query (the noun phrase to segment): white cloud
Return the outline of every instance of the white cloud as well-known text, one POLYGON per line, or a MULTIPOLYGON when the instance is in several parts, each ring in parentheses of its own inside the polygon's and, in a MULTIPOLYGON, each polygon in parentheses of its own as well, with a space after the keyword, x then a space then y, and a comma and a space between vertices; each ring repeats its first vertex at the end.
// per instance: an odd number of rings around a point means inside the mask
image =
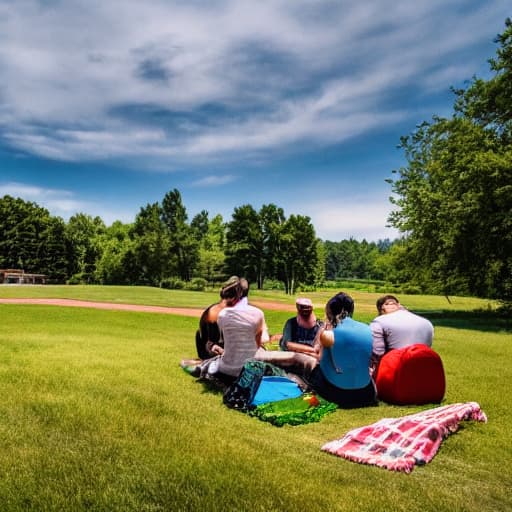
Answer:
POLYGON ((109 208, 104 205, 91 201, 85 201, 76 197, 75 193, 71 191, 62 189, 46 188, 18 182, 7 182, 0 185, 0 197, 7 195, 16 198, 20 198, 26 201, 35 203, 39 206, 46 208, 52 215, 61 217, 66 221, 73 215, 77 213, 84 213, 93 217, 98 216, 108 225, 117 220, 124 222, 133 222, 136 212, 120 209, 118 210, 109 208))
POLYGON ((398 237, 399 233, 395 228, 387 227, 387 219, 392 209, 391 204, 379 196, 367 197, 342 197, 338 200, 326 199, 310 203, 302 208, 303 214, 309 216, 314 226, 318 237, 324 240, 336 241, 351 238, 359 240, 375 241, 386 238, 393 239, 398 237))
POLYGON ((89 207, 88 203, 83 202, 74 198, 73 192, 67 190, 46 188, 15 182, 0 184, 0 196, 9 195, 16 198, 20 198, 26 201, 34 202, 41 206, 45 207, 55 215, 68 215, 80 210, 89 207))
POLYGON ((213 187, 220 186, 236 181, 237 177, 233 175, 210 175, 202 178, 191 183, 191 186, 196 187, 213 187))
POLYGON ((21 197, 29 201, 36 201, 45 199, 49 199, 57 197, 62 197, 68 199, 74 194, 69 191, 56 189, 46 188, 15 182, 8 182, 0 185, 0 195, 9 195, 13 197, 21 197))
POLYGON ((308 2, 230 0, 207 3, 192 2, 71 0, 60 4, 30 0, 4 3, 0 8, 0 138, 10 146, 44 157, 62 160, 96 159, 140 155, 166 161, 267 150, 295 144, 331 144, 412 117, 415 124, 414 112, 389 104, 389 96, 409 86, 411 94, 447 89, 461 72, 470 75, 481 56, 465 56, 465 65, 458 64, 457 54, 483 38, 493 38, 506 9, 502 0, 481 4, 470 1, 428 1, 308 2), (165 118, 147 118, 136 106, 150 105, 165 118), (213 105, 222 109, 206 115, 201 109, 213 105))

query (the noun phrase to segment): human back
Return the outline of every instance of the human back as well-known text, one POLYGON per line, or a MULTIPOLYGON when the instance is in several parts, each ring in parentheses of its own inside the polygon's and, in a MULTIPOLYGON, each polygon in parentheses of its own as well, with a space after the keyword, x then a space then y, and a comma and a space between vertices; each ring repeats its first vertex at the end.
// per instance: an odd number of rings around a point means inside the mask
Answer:
POLYGON ((319 353, 320 363, 311 371, 310 381, 316 392, 325 399, 345 408, 370 406, 377 403, 375 386, 370 373, 370 364, 372 349, 372 338, 369 326, 351 318, 354 310, 354 301, 347 293, 340 292, 328 301, 325 308, 327 321, 325 327, 319 332, 319 353))
POLYGON ((391 295, 388 295, 380 298, 377 302, 377 308, 379 315, 371 322, 370 326, 373 338, 373 349, 374 357, 380 357, 390 350, 403 348, 415 344, 421 344, 431 347, 434 333, 434 329, 432 323, 427 319, 411 312, 402 306, 399 302, 397 298, 391 295))
POLYGON ((401 309, 388 314, 381 315, 372 321, 372 324, 378 324, 386 336, 386 342, 387 350, 400 348, 417 343, 432 346, 433 334, 433 327, 430 321, 405 309, 401 309))
POLYGON ((227 375, 233 376, 237 376, 241 370, 246 360, 252 358, 261 344, 261 338, 264 322, 264 314, 260 309, 248 304, 242 308, 232 307, 226 307, 219 313, 218 320, 219 327, 224 341, 224 352, 219 362, 219 371, 227 375))
POLYGON ((325 376, 333 385, 345 389, 351 389, 362 388, 368 385, 370 381, 370 376, 368 370, 372 349, 372 336, 368 325, 347 317, 333 329, 334 337, 334 344, 329 348, 323 350, 320 362, 320 366, 325 376))

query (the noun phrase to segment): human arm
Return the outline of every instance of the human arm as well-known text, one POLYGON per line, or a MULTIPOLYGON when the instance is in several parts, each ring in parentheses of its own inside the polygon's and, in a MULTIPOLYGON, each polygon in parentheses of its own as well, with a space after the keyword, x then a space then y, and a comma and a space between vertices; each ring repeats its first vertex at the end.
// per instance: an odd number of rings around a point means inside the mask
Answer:
POLYGON ((263 347, 264 341, 263 343, 264 331, 266 329, 266 325, 263 313, 264 312, 260 311, 260 316, 256 326, 255 335, 255 339, 257 348, 259 348, 263 347))
POLYGON ((223 341, 220 337, 217 342, 214 342, 210 340, 207 341, 206 346, 207 351, 213 356, 218 355, 222 355, 224 351, 223 345, 223 341))
POLYGON ((283 329, 283 334, 281 338, 279 343, 280 347, 280 349, 285 351, 289 349, 287 346, 288 342, 292 341, 292 331, 293 333, 292 325, 292 321, 295 319, 290 319, 286 321, 286 322, 283 329))
POLYGON ((386 345, 385 335, 383 327, 375 320, 371 322, 370 327, 372 334, 372 352, 370 360, 370 374, 375 378, 377 373, 380 360, 385 353, 386 345))
POLYGON ((207 340, 206 347, 211 356, 222 355, 224 351, 223 344, 224 346, 220 326, 218 322, 219 315, 224 306, 222 303, 211 305, 208 310, 205 321, 206 338, 207 340))
POLYGON ((261 343, 262 345, 269 342, 270 341, 270 337, 268 327, 264 319, 263 322, 261 337, 261 343))
POLYGON ((324 324, 322 323, 319 328, 315 337, 313 344, 314 356, 319 360, 321 359, 324 346, 325 348, 331 347, 334 343, 334 333, 332 330, 332 326, 328 323, 324 324))
POLYGON ((319 337, 321 345, 324 348, 329 348, 333 346, 334 344, 334 331, 330 329, 322 329, 319 337))
POLYGON ((220 344, 216 343, 208 342, 207 345, 207 349, 209 353, 213 356, 217 355, 221 355, 224 353, 224 349, 220 344))
POLYGON ((371 322, 370 327, 372 335, 372 351, 375 356, 379 358, 385 353, 386 349, 386 337, 384 329, 380 323, 376 320, 371 322))
POLYGON ((316 354, 315 348, 311 346, 303 343, 288 341, 286 344, 286 350, 300 353, 304 353, 306 354, 315 356, 316 354))
POLYGON ((205 332, 207 336, 206 349, 212 356, 221 355, 224 351, 219 328, 217 322, 211 322, 207 321, 205 332))

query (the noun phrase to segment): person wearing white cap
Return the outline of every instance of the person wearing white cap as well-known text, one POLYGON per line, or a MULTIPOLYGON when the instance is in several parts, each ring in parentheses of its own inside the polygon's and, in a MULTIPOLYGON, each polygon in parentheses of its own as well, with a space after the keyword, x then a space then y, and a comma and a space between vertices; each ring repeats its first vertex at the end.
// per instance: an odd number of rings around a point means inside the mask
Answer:
POLYGON ((296 301, 297 315, 287 320, 283 329, 283 335, 280 341, 280 350, 297 352, 315 356, 317 355, 313 347, 315 338, 319 330, 322 326, 323 322, 317 319, 313 311, 313 306, 312 301, 308 298, 298 298, 296 301))

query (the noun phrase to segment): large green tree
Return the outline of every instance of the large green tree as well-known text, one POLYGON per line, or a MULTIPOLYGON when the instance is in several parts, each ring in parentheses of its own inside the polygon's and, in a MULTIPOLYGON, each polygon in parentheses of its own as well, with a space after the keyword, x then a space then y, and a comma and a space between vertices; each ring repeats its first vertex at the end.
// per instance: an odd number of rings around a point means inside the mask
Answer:
POLYGON ((224 272, 225 256, 224 252, 225 238, 225 227, 222 216, 218 214, 211 220, 208 219, 208 214, 204 215, 204 211, 193 218, 191 225, 201 236, 199 236, 199 259, 197 267, 197 271, 198 277, 201 277, 212 283, 222 281, 225 277, 224 272))
POLYGON ((77 213, 70 218, 66 226, 66 235, 70 248, 70 273, 75 281, 79 281, 85 283, 91 283, 95 282, 96 263, 101 258, 101 246, 99 238, 105 231, 106 227, 103 221, 99 216, 93 217, 84 213, 77 213))
POLYGON ((264 278, 275 278, 278 276, 281 260, 282 253, 281 246, 281 238, 282 230, 286 220, 283 209, 272 203, 267 205, 263 205, 259 212, 261 231, 263 238, 262 244, 263 248, 262 274, 264 278))
POLYGON ((136 273, 132 278, 136 284, 141 284, 155 286, 160 286, 163 279, 169 275, 169 254, 170 242, 168 230, 162 220, 162 209, 158 203, 151 203, 140 209, 131 230, 130 235, 133 240, 133 250, 129 250, 123 259, 136 273))
POLYGON ((227 273, 242 275, 262 288, 265 279, 276 279, 283 282, 287 293, 293 294, 298 284, 313 284, 321 277, 318 271, 318 245, 314 229, 308 216, 291 215, 287 220, 282 209, 273 204, 263 205, 258 213, 250 204, 235 208, 231 221, 227 224, 226 241, 226 265, 227 273))
POLYGON ((284 282, 286 294, 294 294, 296 288, 299 283, 306 284, 312 284, 315 282, 318 257, 317 245, 317 241, 314 228, 309 217, 298 215, 291 215, 286 221, 281 231, 280 279, 284 282))
POLYGON ((96 270, 95 277, 96 281, 105 284, 130 284, 137 281, 138 273, 134 265, 134 253, 135 245, 130 235, 132 228, 132 224, 124 224, 119 221, 115 221, 111 226, 106 229, 104 234, 100 236, 101 255, 96 264, 96 270))
POLYGON ((170 260, 174 263, 180 278, 187 281, 191 278, 198 263, 199 257, 199 250, 198 235, 204 232, 204 212, 202 221, 198 221, 193 228, 188 223, 188 216, 180 193, 177 189, 173 189, 164 196, 162 203, 162 220, 167 228, 170 243, 169 248, 169 254, 170 260))
POLYGON ((501 138, 505 144, 510 144, 512 140, 512 20, 508 17, 505 21, 505 30, 496 37, 495 41, 499 46, 496 53, 496 57, 489 60, 491 71, 495 73, 489 80, 474 77, 467 89, 454 89, 457 96, 455 107, 456 112, 471 120, 480 126, 488 128, 501 138))
POLYGON ((433 117, 432 122, 420 125, 414 133, 401 139, 408 165, 396 171, 397 177, 390 181, 396 197, 392 200, 398 208, 390 215, 390 222, 406 235, 405 261, 414 282, 428 291, 448 293, 464 293, 510 300, 512 296, 512 149, 511 145, 512 109, 512 23, 507 19, 505 32, 496 39, 501 45, 496 60, 491 61, 491 68, 495 73, 490 80, 474 79, 465 90, 458 90, 452 118, 433 117))
POLYGON ((251 283, 257 283, 258 288, 261 288, 263 281, 263 268, 264 256, 263 233, 258 212, 254 209, 252 205, 243 205, 234 209, 231 221, 227 223, 225 252, 226 256, 226 270, 228 274, 234 274, 246 277, 251 283))
POLYGON ((46 225, 43 233, 37 256, 38 260, 38 271, 48 276, 49 282, 58 283, 65 283, 68 277, 69 265, 69 244, 66 238, 66 223, 59 217, 53 217, 49 216, 46 221, 46 225))
POLYGON ((44 273, 52 282, 63 282, 67 276, 68 264, 68 253, 63 220, 56 217, 51 217, 48 211, 34 203, 6 195, 0 199, 0 268, 20 268, 29 273, 44 273))
POLYGON ((324 245, 326 254, 325 259, 326 278, 330 280, 336 280, 346 278, 366 279, 367 278, 377 278, 381 277, 378 269, 375 264, 377 258, 381 252, 378 245, 374 242, 360 241, 350 238, 338 242, 326 241, 324 245))

